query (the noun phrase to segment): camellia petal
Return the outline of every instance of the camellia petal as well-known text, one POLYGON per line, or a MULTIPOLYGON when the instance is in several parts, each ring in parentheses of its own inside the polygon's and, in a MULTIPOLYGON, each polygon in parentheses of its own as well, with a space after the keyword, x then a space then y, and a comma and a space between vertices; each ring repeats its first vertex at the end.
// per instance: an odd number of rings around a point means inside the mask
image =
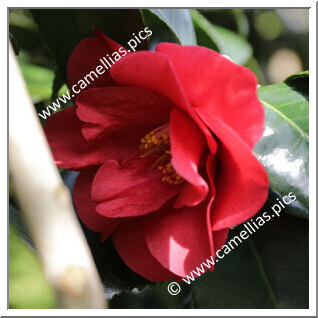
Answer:
MULTIPOLYGON (((101 32, 95 29, 95 36, 84 38, 74 49, 69 59, 67 67, 67 74, 69 87, 72 89, 73 85, 78 85, 79 80, 84 80, 86 75, 91 74, 86 78, 90 81, 89 88, 111 85, 114 83, 108 71, 104 67, 105 73, 99 75, 96 71, 96 66, 103 64, 99 61, 105 56, 107 59, 107 54, 111 55, 114 51, 118 52, 121 46, 107 37, 101 32), (91 73, 93 71, 96 75, 91 73)), ((80 90, 76 86, 75 91, 80 90)), ((122 50, 128 52, 123 47, 122 50)))
MULTIPOLYGON (((214 231, 212 233, 213 247, 212 252, 211 254, 215 263, 219 255, 220 255, 222 259, 222 252, 216 253, 220 250, 222 250, 222 248, 226 242, 228 236, 229 230, 230 229, 222 229, 224 230, 214 231)), ((214 269, 214 266, 209 269, 211 271, 215 270, 214 269)))
POLYGON ((205 198, 209 190, 207 183, 200 175, 198 169, 199 163, 206 145, 204 136, 200 130, 192 120, 188 116, 178 109, 174 109, 171 113, 170 126, 170 137, 171 147, 172 163, 176 172, 188 182, 182 191, 176 202, 176 207, 178 208, 184 206, 194 206, 200 204, 205 198))
POLYGON ((103 143, 96 141, 89 142, 85 140, 81 133, 81 122, 76 115, 75 110, 76 110, 75 106, 71 106, 54 114, 46 121, 44 129, 54 157, 56 164, 60 167, 66 168, 79 169, 91 165, 95 165, 103 163, 107 158, 107 153, 103 143))
POLYGON ((164 54, 153 52, 136 52, 117 62, 111 69, 111 76, 113 77, 117 84, 122 85, 138 86, 147 88, 169 99, 177 106, 190 115, 205 135, 211 152, 216 153, 217 145, 206 126, 201 122, 187 98, 180 84, 173 66, 169 60, 164 54))
POLYGON ((142 228, 142 220, 138 219, 122 223, 115 231, 113 236, 114 244, 120 256, 129 267, 137 273, 152 281, 167 281, 176 276, 163 267, 151 254, 146 244, 142 228))
POLYGON ((103 232, 103 240, 107 239, 111 234, 116 227, 120 222, 118 219, 107 218, 100 215, 96 212, 96 203, 92 200, 91 195, 91 190, 93 178, 97 171, 99 167, 90 167, 80 172, 80 173, 75 182, 73 194, 73 198, 77 213, 82 222, 92 231, 103 232))
POLYGON ((174 70, 169 60, 162 54, 153 52, 141 51, 130 55, 119 61, 111 68, 111 75, 117 84, 143 87, 147 88, 159 94, 168 98, 177 105, 187 112, 191 108, 178 81, 174 70))
POLYGON ((166 55, 172 63, 185 93, 193 106, 204 110, 209 115, 217 117, 229 126, 252 148, 261 137, 263 133, 264 115, 263 107, 258 98, 256 89, 257 85, 257 80, 255 76, 249 69, 234 63, 220 54, 212 50, 203 47, 195 46, 182 46, 171 43, 161 43, 156 47, 156 51, 166 55))
POLYGON ((104 134, 110 135, 111 133, 138 127, 143 126, 147 129, 151 130, 168 122, 170 113, 173 105, 167 98, 160 96, 144 88, 136 87, 105 87, 103 88, 94 88, 83 91, 76 100, 77 110, 76 112, 79 118, 86 123, 91 123, 87 126, 83 125, 82 132, 86 139, 94 139, 99 137, 104 134))
POLYGON ((116 133, 109 138, 87 141, 81 133, 82 123, 76 115, 76 107, 72 106, 58 112, 53 115, 46 121, 44 129, 56 163, 60 167, 74 169, 81 169, 88 166, 101 164, 110 159, 122 160, 137 153, 140 142, 140 138, 148 131, 148 127, 138 127, 134 129, 128 129, 122 132, 116 133))
POLYGON ((137 157, 126 161, 121 164, 114 160, 110 160, 104 163, 95 176, 93 184, 92 193, 93 199, 98 202, 97 209, 98 213, 107 217, 121 218, 126 217, 138 216, 155 211, 164 205, 170 199, 176 195, 181 189, 181 185, 170 185, 161 181, 162 177, 162 172, 155 168, 152 168, 153 160, 146 158, 141 158, 137 157))
POLYGON ((209 126, 213 127, 213 131, 220 141, 218 149, 218 158, 219 156, 217 176, 215 180, 216 196, 211 209, 212 223, 212 230, 218 230, 231 227, 244 222, 257 213, 263 205, 267 199, 269 182, 267 174, 263 167, 252 153, 248 145, 228 126, 219 119, 214 117, 200 109, 198 112, 204 121, 208 122, 209 126))
POLYGON ((206 221, 207 225, 210 230, 211 231, 208 231, 211 254, 214 258, 215 255, 215 248, 212 235, 211 211, 211 207, 213 203, 215 196, 216 192, 215 189, 214 180, 216 175, 217 161, 217 156, 215 155, 210 154, 207 156, 206 163, 206 173, 208 177, 209 181, 209 190, 208 203, 206 213, 206 221))
POLYGON ((184 277, 197 267, 211 255, 211 251, 208 236, 211 229, 209 224, 206 221, 206 214, 207 204, 204 203, 198 206, 189 208, 185 207, 178 210, 168 209, 162 212, 150 215, 145 222, 144 228, 147 245, 152 255, 166 268, 178 276, 184 277))

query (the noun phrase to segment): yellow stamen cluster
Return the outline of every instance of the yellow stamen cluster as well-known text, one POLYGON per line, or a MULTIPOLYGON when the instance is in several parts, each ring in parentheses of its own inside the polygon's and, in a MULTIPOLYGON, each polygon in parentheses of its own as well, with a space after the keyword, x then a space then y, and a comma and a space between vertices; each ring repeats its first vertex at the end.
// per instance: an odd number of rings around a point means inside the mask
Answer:
MULTIPOLYGON (((164 175, 162 179, 160 180, 163 182, 167 182, 168 184, 175 185, 181 184, 184 180, 176 173, 170 160, 166 165, 159 165, 158 168, 163 174, 164 175)), ((170 151, 166 151, 166 153, 170 153, 170 151)))
POLYGON ((162 132, 160 133, 155 130, 149 133, 141 139, 140 149, 143 153, 139 156, 142 158, 148 157, 150 155, 156 155, 157 159, 152 166, 152 168, 157 167, 163 174, 161 181, 172 185, 176 185, 180 184, 184 181, 175 171, 171 162, 171 151, 169 149, 170 142, 168 133, 162 132))
POLYGON ((147 150, 157 146, 164 145, 168 145, 169 143, 169 138, 168 134, 164 133, 160 135, 157 135, 155 131, 151 131, 151 132, 147 134, 144 138, 141 139, 140 149, 143 150, 147 150))

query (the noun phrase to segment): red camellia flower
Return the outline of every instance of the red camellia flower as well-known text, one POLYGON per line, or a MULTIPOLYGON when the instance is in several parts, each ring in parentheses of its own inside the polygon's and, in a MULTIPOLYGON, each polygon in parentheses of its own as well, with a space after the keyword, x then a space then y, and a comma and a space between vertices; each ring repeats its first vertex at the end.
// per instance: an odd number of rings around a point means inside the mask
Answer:
MULTIPOLYGON (((132 270, 152 281, 164 281, 184 277, 223 246, 226 240, 229 228, 238 225, 256 214, 265 202, 268 192, 268 178, 264 169, 252 153, 253 147, 262 135, 264 126, 264 112, 256 92, 257 80, 251 71, 232 62, 213 50, 197 46, 182 46, 170 43, 160 43, 154 52, 142 51, 128 54, 116 62, 108 71, 75 97, 75 105, 58 112, 48 119, 44 126, 57 166, 80 171, 74 187, 74 200, 78 215, 88 228, 101 233, 101 239, 105 240, 112 234, 114 244, 120 256, 132 270)), ((119 46, 97 30, 95 36, 82 40, 71 54, 67 68, 69 88, 96 67, 101 57, 118 50, 119 46)))

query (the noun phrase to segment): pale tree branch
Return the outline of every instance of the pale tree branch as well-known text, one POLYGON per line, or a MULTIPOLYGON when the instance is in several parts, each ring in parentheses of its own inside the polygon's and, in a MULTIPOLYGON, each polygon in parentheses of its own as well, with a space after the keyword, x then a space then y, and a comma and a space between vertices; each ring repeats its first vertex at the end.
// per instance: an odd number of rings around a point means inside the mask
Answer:
POLYGON ((10 46, 9 61, 9 153, 10 176, 13 182, 16 195, 36 248, 42 261, 47 278, 55 287, 59 308, 105 308, 106 304, 102 286, 90 251, 74 211, 69 191, 64 185, 55 165, 48 145, 16 60, 12 49, 10 46))

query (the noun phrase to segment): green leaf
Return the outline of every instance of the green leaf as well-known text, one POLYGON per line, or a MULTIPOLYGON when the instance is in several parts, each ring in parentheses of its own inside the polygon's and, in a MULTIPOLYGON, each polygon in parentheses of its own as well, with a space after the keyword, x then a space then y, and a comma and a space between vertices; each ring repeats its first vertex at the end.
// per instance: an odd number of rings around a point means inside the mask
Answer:
POLYGON ((259 84, 261 85, 265 85, 266 83, 265 77, 263 72, 259 64, 256 59, 252 56, 245 64, 245 66, 251 70, 255 75, 257 78, 259 84))
POLYGON ((171 296, 167 291, 168 286, 170 282, 161 282, 151 285, 140 292, 123 293, 112 298, 109 302, 109 308, 114 309, 130 309, 134 308, 161 309, 191 309, 191 286, 181 283, 181 292, 177 295, 171 296))
POLYGON ((9 22, 10 34, 14 36, 15 41, 19 48, 29 51, 33 51, 37 50, 37 55, 38 55, 40 44, 41 46, 41 37, 38 29, 36 25, 33 20, 31 15, 27 9, 9 9, 9 22))
MULTIPOLYGON (((19 234, 19 237, 30 246, 33 247, 33 242, 29 234, 29 232, 26 226, 20 211, 14 206, 13 202, 9 202, 9 220, 10 224, 12 224, 19 234)), ((13 198, 12 200, 9 201, 13 201, 13 198)))
POLYGON ((245 38, 242 35, 234 33, 234 32, 219 26, 213 24, 195 9, 191 9, 191 13, 194 24, 198 42, 199 45, 206 46, 212 49, 217 48, 219 52, 230 57, 233 61, 239 64, 245 64, 252 55, 252 48, 245 38))
POLYGON ((21 309, 47 308, 48 309, 55 308, 55 298, 53 290, 46 280, 40 263, 34 251, 18 236, 17 231, 11 224, 9 230, 9 302, 10 308, 21 309))
POLYGON ((309 76, 305 75, 295 74, 295 75, 288 77, 284 82, 263 87, 259 89, 259 96, 267 103, 274 107, 277 112, 285 116, 288 121, 309 141, 309 105, 308 98, 309 76))
POLYGON ((191 17, 190 13, 188 9, 143 9, 142 11, 146 26, 154 23, 149 19, 151 19, 147 13, 147 12, 151 12, 154 16, 161 20, 171 31, 176 39, 180 44, 187 45, 196 45, 196 38, 191 17))
POLYGON ((28 10, 24 9, 9 9, 9 22, 10 26, 16 26, 20 27, 24 29, 36 30, 37 28, 28 10))
POLYGON ((44 100, 48 100, 51 96, 52 92, 52 85, 54 76, 54 72, 46 68, 30 64, 20 61, 19 63, 22 73, 27 85, 28 90, 31 96, 33 103, 37 103, 44 100))
POLYGON ((309 204, 309 176, 308 165, 309 159, 308 114, 309 108, 307 99, 301 91, 296 91, 286 83, 281 83, 259 88, 259 97, 265 108, 265 129, 263 137, 254 148, 254 152, 266 169, 269 175, 271 188, 283 196, 292 191, 297 197, 299 206, 286 211, 301 217, 308 218, 309 216, 308 208, 309 204))
MULTIPOLYGON (((194 308, 243 309, 276 308, 308 308, 309 298, 309 279, 308 275, 309 267, 308 228, 308 222, 282 213, 279 218, 275 217, 266 223, 245 241, 244 240, 237 246, 232 242, 233 250, 217 262, 214 272, 209 272, 198 278, 193 283, 193 296, 194 308)), ((246 228, 241 226, 230 232, 230 237, 237 235, 246 228)))
POLYGON ((289 76, 283 81, 288 82, 295 80, 302 79, 310 80, 309 79, 309 71, 303 71, 296 73, 289 76))
POLYGON ((238 32, 244 36, 248 36, 249 32, 249 22, 244 10, 242 9, 232 9, 230 10, 236 22, 237 26, 238 32))

